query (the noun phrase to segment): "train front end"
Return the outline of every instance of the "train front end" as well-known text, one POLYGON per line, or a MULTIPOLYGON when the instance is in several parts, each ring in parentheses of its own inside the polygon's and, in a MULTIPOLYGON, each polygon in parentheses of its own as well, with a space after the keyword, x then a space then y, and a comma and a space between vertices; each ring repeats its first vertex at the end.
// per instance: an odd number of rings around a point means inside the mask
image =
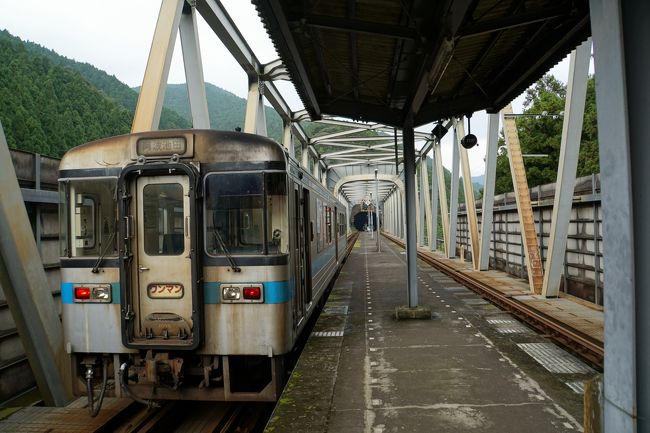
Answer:
POLYGON ((291 350, 294 339, 291 323, 291 290, 289 278, 289 229, 286 178, 286 155, 277 143, 262 137, 234 132, 188 130, 152 132, 115 137, 79 146, 64 156, 60 166, 62 295, 64 334, 75 394, 92 393, 97 386, 111 393, 144 400, 169 399, 271 401, 278 397, 283 381, 282 355, 291 350))

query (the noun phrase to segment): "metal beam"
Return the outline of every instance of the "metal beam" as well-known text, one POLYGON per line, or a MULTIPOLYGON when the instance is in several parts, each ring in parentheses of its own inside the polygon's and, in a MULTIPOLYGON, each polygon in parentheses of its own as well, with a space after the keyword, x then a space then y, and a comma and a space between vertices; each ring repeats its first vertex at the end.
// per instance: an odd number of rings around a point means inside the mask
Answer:
POLYGON ((290 21, 290 25, 300 26, 305 25, 310 27, 321 28, 331 30, 373 35, 374 36, 396 39, 414 40, 419 37, 417 30, 409 27, 398 26, 355 19, 322 15, 307 15, 294 18, 290 21))
POLYGON ((432 147, 431 152, 432 152, 431 165, 431 196, 430 200, 431 204, 431 217, 429 229, 430 234, 430 247, 431 251, 437 251, 437 237, 438 215, 438 182, 435 159, 435 147, 432 147))
POLYGON ((570 10, 566 7, 556 7, 554 8, 547 8, 536 10, 532 10, 503 17, 489 20, 485 20, 478 22, 466 27, 460 31, 460 37, 463 38, 482 35, 518 27, 525 26, 537 23, 566 15, 570 10))
POLYGON ((179 25, 180 34, 183 58, 189 102, 193 128, 200 129, 210 129, 210 123, 202 64, 197 25, 195 8, 185 2, 179 25))
POLYGON ((494 194, 496 175, 496 165, 498 145, 499 118, 497 113, 488 114, 487 138, 485 168, 485 172, 482 205, 481 238, 480 243, 479 270, 489 270, 490 240, 492 231, 494 194))
POLYGON ((620 0, 590 0, 591 27, 593 34, 599 148, 603 215, 603 239, 608 271, 604 274, 605 287, 611 289, 604 291, 605 346, 603 386, 603 431, 621 433, 648 432, 649 409, 648 392, 650 386, 648 350, 649 333, 647 315, 650 310, 648 291, 650 275, 648 243, 648 204, 650 200, 647 186, 648 148, 648 97, 649 89, 647 81, 649 30, 647 23, 648 2, 624 2, 620 0))
POLYGON ((579 46, 571 53, 565 105, 559 162, 549 238, 549 243, 542 288, 542 295, 548 297, 556 297, 559 293, 561 278, 564 268, 564 263, 569 225, 573 200, 581 139, 590 59, 591 55, 591 39, 579 46))
POLYGON ((478 229, 473 186, 472 181, 470 168, 467 149, 461 145, 461 139, 465 136, 463 118, 456 121, 456 128, 458 133, 456 145, 459 149, 461 162, 464 190, 467 220, 472 258, 473 269, 478 270, 479 256, 479 250, 478 229))
POLYGON ((457 218, 458 212, 459 171, 459 150, 456 144, 458 140, 458 132, 455 127, 453 131, 452 160, 450 202, 449 235, 449 241, 447 253, 447 258, 452 258, 456 257, 457 218))
POLYGON ((65 358, 62 327, 58 315, 58 309, 54 302, 30 225, 29 220, 18 183, 2 125, 0 124, 0 284, 13 317, 42 397, 48 405, 63 406, 68 402, 69 395, 64 384, 65 358))
POLYGON ((403 128, 404 146, 404 165, 406 213, 406 241, 407 263, 407 304, 409 308, 414 308, 418 306, 417 267, 416 218, 415 193, 415 142, 413 134, 413 128, 412 117, 408 116, 403 128))
POLYGON ((142 84, 138 98, 131 129, 132 133, 156 130, 158 129, 167 82, 168 75, 182 11, 184 0, 162 0, 161 6, 142 84))
POLYGON ((249 85, 244 125, 244 132, 253 134, 257 134, 267 136, 264 100, 264 82, 260 81, 257 76, 249 76, 249 85))
POLYGON ((420 165, 420 169, 421 179, 420 186, 422 193, 423 198, 422 203, 423 210, 425 223, 422 227, 423 237, 424 235, 424 227, 427 227, 427 241, 428 245, 431 245, 432 238, 431 233, 431 223, 432 219, 431 210, 431 198, 429 190, 428 168, 426 158, 422 158, 420 165))
POLYGON ((436 140, 434 146, 434 159, 436 167, 435 169, 437 178, 438 191, 441 219, 442 219, 441 223, 443 231, 444 251, 445 255, 449 255, 449 231, 450 227, 449 218, 449 213, 447 201, 446 185, 445 181, 443 163, 442 165, 441 145, 439 140, 436 140))

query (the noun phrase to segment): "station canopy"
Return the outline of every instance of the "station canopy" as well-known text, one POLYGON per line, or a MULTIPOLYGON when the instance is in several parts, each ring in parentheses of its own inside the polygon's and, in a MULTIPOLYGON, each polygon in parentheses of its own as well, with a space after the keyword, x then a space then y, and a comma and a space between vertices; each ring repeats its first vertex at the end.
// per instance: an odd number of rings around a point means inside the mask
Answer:
POLYGON ((305 107, 313 120, 332 115, 402 127, 409 113, 414 113, 414 125, 419 125, 484 109, 495 113, 522 92, 590 35, 589 0, 265 0, 253 0, 272 40, 293 81, 305 107))

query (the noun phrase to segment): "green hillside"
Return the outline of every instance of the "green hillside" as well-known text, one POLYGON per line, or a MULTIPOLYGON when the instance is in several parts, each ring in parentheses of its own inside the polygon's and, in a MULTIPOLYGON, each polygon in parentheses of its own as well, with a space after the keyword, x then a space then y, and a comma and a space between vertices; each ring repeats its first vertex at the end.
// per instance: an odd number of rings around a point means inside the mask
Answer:
POLYGON ((124 133, 129 130, 132 113, 116 102, 106 97, 88 82, 77 72, 52 63, 49 59, 28 50, 23 42, 4 31, 0 31, 0 116, 9 146, 52 156, 60 156, 69 148, 102 137, 124 133))
MULTIPOLYGON (((87 63, 78 62, 58 54, 54 51, 30 42, 24 42, 25 48, 30 52, 48 59, 53 65, 57 65, 77 72, 89 83, 113 101, 126 108, 133 113, 135 109, 139 93, 120 81, 114 76, 107 73, 87 63)), ((176 112, 164 107, 161 114, 160 129, 170 129, 187 128, 192 127, 188 116, 181 116, 176 112)))
MULTIPOLYGON (((246 100, 230 92, 206 82, 206 95, 211 127, 215 129, 229 130, 233 130, 237 127, 244 128, 244 123, 246 100)), ((164 106, 187 119, 191 119, 187 89, 186 84, 171 84, 167 86, 165 95, 164 106)), ((267 106, 265 110, 268 136, 278 141, 281 141, 283 125, 280 117, 273 108, 267 106)))

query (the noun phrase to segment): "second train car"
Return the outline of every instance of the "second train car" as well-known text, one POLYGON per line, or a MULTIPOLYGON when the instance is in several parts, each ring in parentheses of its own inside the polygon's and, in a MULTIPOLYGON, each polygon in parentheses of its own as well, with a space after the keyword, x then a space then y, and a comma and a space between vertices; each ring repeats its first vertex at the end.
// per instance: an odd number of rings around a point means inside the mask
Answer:
POLYGON ((60 163, 61 278, 63 328, 75 395, 93 394, 93 388, 103 380, 102 393, 114 380, 114 394, 147 400, 171 399, 251 401, 276 401, 284 381, 283 358, 292 348, 343 259, 346 248, 347 217, 344 205, 291 158, 279 144, 265 137, 237 132, 206 130, 178 130, 131 134, 94 141, 68 151, 60 163))

